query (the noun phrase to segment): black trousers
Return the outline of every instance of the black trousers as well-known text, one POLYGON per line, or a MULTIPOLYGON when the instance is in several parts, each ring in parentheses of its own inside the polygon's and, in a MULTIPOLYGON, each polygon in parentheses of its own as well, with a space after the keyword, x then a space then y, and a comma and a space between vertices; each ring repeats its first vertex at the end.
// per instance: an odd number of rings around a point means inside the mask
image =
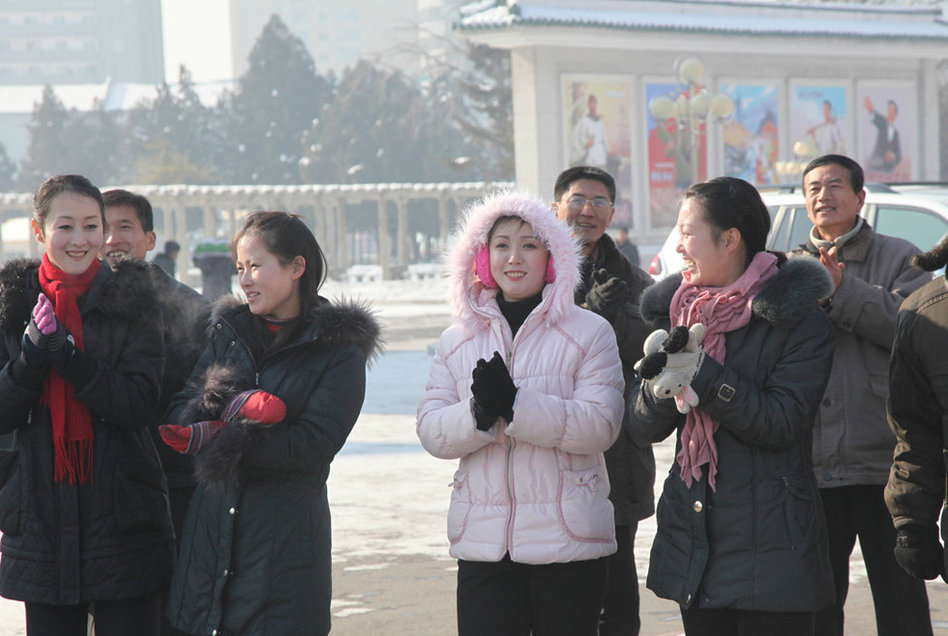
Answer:
POLYGON ((608 564, 608 575, 602 614, 599 626, 599 636, 638 636, 641 627, 640 616, 640 602, 638 582, 634 552, 634 541, 638 523, 616 525, 617 552, 607 558, 608 564))
POLYGON ((844 636, 844 606, 848 591, 849 577, 849 560, 857 535, 865 563, 874 604, 878 636, 932 636, 932 629, 928 598, 924 582, 912 577, 899 566, 894 557, 895 531, 891 517, 884 503, 883 486, 858 485, 819 489, 828 529, 831 561, 836 591, 836 605, 817 612, 816 636, 844 636))
POLYGON ((161 610, 160 596, 156 594, 151 596, 117 600, 99 601, 74 605, 55 605, 25 602, 27 636, 87 636, 88 615, 94 611, 95 636, 158 636, 161 610))
POLYGON ((814 612, 775 612, 729 609, 686 609, 682 607, 680 611, 686 636, 812 636, 814 632, 814 612))
POLYGON ((595 636, 604 594, 607 572, 607 558, 566 563, 531 565, 512 562, 507 554, 501 562, 479 562, 459 560, 457 598, 459 636, 595 636))

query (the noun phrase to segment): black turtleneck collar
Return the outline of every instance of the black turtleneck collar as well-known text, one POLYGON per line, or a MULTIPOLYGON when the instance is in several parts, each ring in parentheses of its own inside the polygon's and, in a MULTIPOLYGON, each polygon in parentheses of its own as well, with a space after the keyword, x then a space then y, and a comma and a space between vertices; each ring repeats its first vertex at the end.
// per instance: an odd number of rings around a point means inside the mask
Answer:
POLYGON ((542 291, 534 296, 522 300, 510 301, 504 299, 502 290, 497 292, 496 301, 501 312, 507 321, 514 336, 531 312, 539 305, 542 299, 542 291))

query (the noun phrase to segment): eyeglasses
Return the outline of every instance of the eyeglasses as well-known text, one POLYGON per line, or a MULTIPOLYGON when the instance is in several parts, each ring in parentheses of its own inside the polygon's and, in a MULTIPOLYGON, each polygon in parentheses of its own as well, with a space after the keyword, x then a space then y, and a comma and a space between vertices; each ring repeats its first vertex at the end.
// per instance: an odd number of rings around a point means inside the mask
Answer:
POLYGON ((577 195, 570 198, 566 202, 568 209, 572 212, 581 212, 588 203, 595 212, 603 212, 613 207, 612 202, 606 197, 597 197, 592 199, 588 199, 582 196, 577 195))

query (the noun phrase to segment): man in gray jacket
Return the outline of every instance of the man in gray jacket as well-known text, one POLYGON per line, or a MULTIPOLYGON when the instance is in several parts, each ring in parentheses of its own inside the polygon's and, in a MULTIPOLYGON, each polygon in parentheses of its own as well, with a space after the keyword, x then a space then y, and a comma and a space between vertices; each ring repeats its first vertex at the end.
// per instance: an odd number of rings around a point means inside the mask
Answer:
POLYGON ((803 184, 809 218, 815 226, 802 250, 819 259, 834 280, 835 292, 822 302, 836 329, 836 347, 830 380, 816 420, 813 437, 813 461, 829 532, 830 556, 836 591, 836 605, 818 613, 816 635, 843 636, 843 610, 848 589, 850 555, 858 535, 874 600, 878 635, 923 636, 933 634, 925 585, 902 570, 893 556, 896 533, 882 497, 896 442, 887 424, 885 407, 888 390, 888 363, 895 332, 898 309, 905 297, 932 279, 930 274, 912 267, 911 260, 920 251, 908 241, 877 234, 859 214, 865 198, 863 169, 849 157, 830 154, 814 159, 803 172, 803 184))

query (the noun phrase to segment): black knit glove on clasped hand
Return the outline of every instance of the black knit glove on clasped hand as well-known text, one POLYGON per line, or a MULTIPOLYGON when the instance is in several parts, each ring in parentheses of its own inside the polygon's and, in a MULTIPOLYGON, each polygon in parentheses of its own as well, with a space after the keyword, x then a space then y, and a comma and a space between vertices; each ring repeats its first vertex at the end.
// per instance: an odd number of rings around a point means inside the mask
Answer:
POLYGON ((938 527, 934 523, 929 526, 906 526, 898 529, 894 551, 895 559, 903 569, 915 578, 930 580, 944 574, 943 548, 938 538, 938 527))
POLYGON ((497 419, 498 415, 485 412, 482 406, 476 399, 471 399, 471 407, 475 420, 475 425, 477 429, 486 432, 493 426, 497 419))
POLYGON ((21 353, 24 360, 27 364, 35 368, 44 369, 48 368, 49 364, 48 342, 49 338, 41 333, 34 320, 30 320, 29 324, 24 331, 21 343, 21 353))
POLYGON ((489 362, 480 358, 472 372, 473 382, 471 386, 472 393, 478 407, 487 415, 503 417, 509 424, 513 419, 513 405, 517 390, 500 353, 495 351, 493 356, 489 362))
POLYGON ((587 293, 585 301, 586 308, 608 319, 614 317, 623 306, 629 301, 631 293, 626 282, 618 277, 611 277, 606 269, 599 269, 592 274, 594 284, 587 293))
POLYGON ((72 335, 66 327, 57 320, 57 329, 49 336, 47 345, 49 358, 52 365, 56 370, 61 372, 74 354, 76 349, 72 335))

